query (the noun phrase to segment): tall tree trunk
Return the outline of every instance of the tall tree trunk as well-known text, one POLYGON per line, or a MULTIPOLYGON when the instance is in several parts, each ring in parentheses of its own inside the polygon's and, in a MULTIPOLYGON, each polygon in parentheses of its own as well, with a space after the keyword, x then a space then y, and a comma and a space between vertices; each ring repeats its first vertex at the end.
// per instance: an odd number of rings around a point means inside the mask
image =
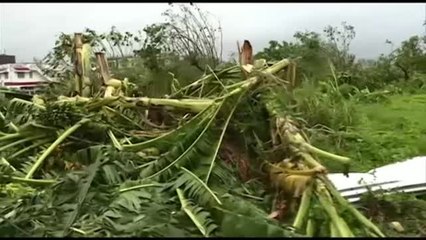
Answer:
POLYGON ((409 80, 410 76, 408 69, 405 68, 397 62, 395 62, 395 65, 403 72, 404 76, 404 80, 407 81, 409 80))

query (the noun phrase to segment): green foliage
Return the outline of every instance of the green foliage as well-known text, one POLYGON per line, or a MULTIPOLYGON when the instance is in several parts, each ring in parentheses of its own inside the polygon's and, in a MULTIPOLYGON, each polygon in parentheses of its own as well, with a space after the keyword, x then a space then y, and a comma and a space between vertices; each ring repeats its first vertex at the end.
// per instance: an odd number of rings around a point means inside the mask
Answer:
POLYGON ((279 108, 284 112, 293 116, 303 119, 309 128, 321 128, 330 129, 334 131, 339 131, 344 130, 356 123, 357 117, 355 103, 351 98, 348 99, 342 94, 342 90, 335 81, 330 79, 329 81, 322 81, 317 83, 313 82, 305 82, 298 88, 285 94, 281 94, 278 92, 272 90, 272 98, 276 99, 279 108))
POLYGON ((382 229, 386 232, 388 236, 398 237, 411 236, 423 236, 424 223, 426 220, 426 201, 423 200, 418 196, 400 193, 394 194, 374 194, 367 194, 361 198, 362 206, 366 209, 365 213, 370 215, 377 220, 382 229), (399 232, 397 231, 389 225, 389 221, 397 221, 404 227, 404 232, 399 232), (373 210, 366 210, 371 209, 373 210))
POLYGON ((385 88, 391 84, 395 84, 400 80, 402 76, 397 68, 393 65, 391 56, 386 56, 382 55, 376 60, 375 60, 372 66, 365 66, 358 64, 354 69, 351 75, 351 78, 346 81, 359 89, 368 89, 369 91, 373 91, 385 88))
MULTIPOLYGON (((165 22, 148 25, 139 34, 134 34, 127 32, 121 33, 113 26, 110 32, 100 34, 90 29, 86 29, 83 33, 83 43, 90 43, 94 52, 104 51, 109 59, 113 77, 120 79, 126 78, 137 85, 137 90, 132 94, 155 97, 171 94, 170 86, 173 78, 170 73, 174 73, 174 78, 179 79, 181 85, 188 85, 194 79, 199 78, 210 66, 213 70, 218 66, 221 60, 221 52, 217 48, 219 44, 217 34, 221 34, 221 28, 211 25, 211 20, 207 13, 203 12, 197 7, 188 7, 180 5, 176 13, 172 8, 164 13, 167 18, 165 22), (204 29, 200 33, 199 29, 204 29)), ((72 34, 61 34, 55 45, 53 52, 47 55, 40 66, 46 74, 57 78, 61 83, 50 86, 47 92, 53 95, 58 94, 70 96, 72 86, 63 85, 63 80, 72 78, 72 57, 73 49, 72 34)), ((96 79, 95 75, 92 80, 96 79)))
POLYGON ((176 11, 172 8, 163 13, 166 18, 166 24, 169 36, 168 42, 173 52, 189 61, 191 65, 203 70, 205 65, 209 65, 214 69, 222 61, 222 30, 219 21, 217 21, 218 24, 212 23, 215 19, 207 12, 202 11, 199 7, 193 5, 191 6, 186 6, 182 4, 178 6, 176 11))
MULTIPOLYGON (((320 148, 332 148, 334 152, 343 155, 348 156, 354 159, 353 171, 365 171, 401 160, 417 156, 421 156, 426 154, 424 133, 426 130, 426 125, 420 120, 425 118, 423 109, 425 101, 425 95, 417 95, 389 96, 389 100, 385 102, 369 103, 370 104, 361 103, 355 104, 358 111, 359 121, 345 132, 337 132, 330 135, 320 131, 314 131, 310 134, 312 142, 320 148)), ((327 160, 327 165, 337 170, 337 166, 331 166, 327 160)))
POLYGON ((169 53, 171 49, 167 44, 166 26, 163 24, 153 24, 148 26, 143 29, 146 35, 142 48, 138 50, 138 54, 143 57, 144 61, 143 61, 146 68, 150 70, 159 70, 164 65, 164 58, 160 55, 163 53, 169 53))
POLYGON ((323 41, 318 33, 312 32, 297 32, 294 36, 297 42, 288 42, 284 41, 280 43, 276 41, 270 41, 269 46, 256 54, 255 58, 263 58, 269 60, 279 60, 285 58, 290 58, 295 59, 302 57, 298 61, 298 79, 303 79, 303 75, 309 78, 322 78, 327 74, 324 70, 328 68, 327 55, 324 54, 323 41))
POLYGON ((297 237, 298 235, 291 231, 290 227, 285 226, 283 227, 278 221, 267 218, 267 214, 259 205, 259 204, 244 198, 235 195, 225 194, 223 197, 223 206, 215 208, 218 210, 215 214, 222 216, 222 220, 220 223, 220 236, 227 237, 260 237, 264 236, 275 237, 283 236, 292 237, 297 237))
POLYGON ((45 108, 37 113, 35 120, 39 122, 44 125, 48 126, 59 127, 70 126, 82 119, 82 118, 86 113, 72 103, 57 104, 53 104, 47 103, 45 108))
MULTIPOLYGON (((355 55, 350 53, 350 45, 356 34, 354 27, 344 22, 340 28, 331 26, 327 26, 324 30, 324 36, 314 32, 297 32, 294 36, 296 40, 295 42, 282 41, 282 43, 275 41, 269 41, 269 47, 265 48, 256 55, 257 58, 263 58, 269 60, 276 60, 284 58, 301 58, 297 60, 298 71, 297 78, 300 83, 309 79, 315 83, 324 79, 328 74, 327 69, 329 60, 335 67, 339 84, 348 84, 360 90, 366 89, 370 91, 380 90, 389 86, 390 84, 398 86, 409 91, 413 91, 424 86, 417 74, 423 74, 426 64, 426 52, 424 43, 424 39, 418 36, 413 36, 406 41, 402 42, 401 46, 387 56, 383 55, 368 65, 364 63, 355 61, 355 55)), ((394 44, 388 40, 387 43, 394 44)))
MULTIPOLYGON (((39 188, 35 192, 24 188, 15 194, 12 202, 3 201, 6 205, 0 204, 1 214, 7 216, 9 221, 1 221, 2 236, 73 237, 77 236, 102 237, 117 236, 128 237, 205 236, 229 236, 218 227, 230 220, 229 213, 235 214, 235 207, 222 202, 223 195, 231 191, 240 192, 241 184, 238 180, 231 181, 235 173, 218 161, 217 156, 235 109, 242 98, 246 99, 253 81, 245 81, 221 90, 215 100, 205 99, 210 105, 180 127, 150 140, 137 138, 129 132, 135 125, 128 126, 129 121, 140 121, 140 115, 127 112, 124 107, 126 102, 117 100, 110 107, 111 99, 60 98, 58 102, 39 103, 17 100, 11 102, 9 108, 13 109, 5 120, 9 121, 31 109, 25 120, 21 119, 17 132, 9 128, 0 139, 0 144, 5 145, 11 150, 25 140, 30 146, 36 144, 35 140, 28 137, 29 132, 41 138, 45 137, 50 143, 48 149, 36 148, 34 157, 25 157, 17 161, 3 162, 1 187, 11 183, 22 183, 39 188), (71 129, 67 126, 74 118, 84 114, 85 126, 75 125, 71 129), (31 194, 32 201, 22 202, 26 193, 31 194), (70 162, 76 166, 76 170, 66 169, 70 162), (97 139, 106 133, 111 139, 97 139), (41 135, 42 130, 46 131, 49 136, 41 135), (226 211, 221 213, 218 206, 226 211)), ((263 237, 292 235, 277 223, 266 220, 267 212, 261 212, 262 219, 251 219, 248 223, 252 229, 261 229, 255 234, 263 237)), ((233 233, 244 236, 245 226, 241 225, 233 233)), ((229 68, 218 75, 232 75, 235 68, 229 68)), ((6 159, 13 160, 13 152, 3 152, 6 159)), ((213 73, 204 80, 215 79, 213 73)), ((142 109, 130 108, 140 114, 142 109)), ((260 199, 252 192, 251 198, 260 199)), ((11 195, 0 197, 11 200, 11 195)), ((247 204, 249 208, 256 208, 253 204, 247 204)), ((246 201, 242 197, 239 203, 246 201)))
MULTIPOLYGON (((9 104, 7 114, 0 116, 1 181, 0 186, 0 235, 6 237, 25 236, 48 237, 179 237, 210 236, 223 237, 243 236, 272 237, 295 236, 285 226, 267 217, 271 198, 258 181, 241 184, 235 165, 227 166, 218 155, 219 148, 226 143, 224 135, 234 134, 233 140, 241 141, 240 147, 250 154, 251 168, 258 174, 270 137, 268 115, 263 101, 267 100, 283 114, 303 119, 315 145, 356 159, 355 170, 365 170, 406 157, 424 153, 424 126, 417 120, 425 117, 421 113, 411 114, 412 109, 422 109, 424 101, 421 96, 406 104, 406 99, 396 95, 402 90, 420 91, 425 86, 424 67, 424 45, 419 37, 412 37, 391 55, 381 57, 370 66, 355 62, 355 56, 350 53, 350 44, 355 36, 354 27, 343 22, 341 29, 329 25, 324 31, 326 37, 314 32, 296 32, 294 42, 273 41, 255 57, 269 60, 296 59, 299 86, 292 91, 267 85, 250 95, 235 84, 243 78, 240 67, 221 65, 221 50, 217 50, 220 27, 213 27, 200 9, 180 6, 181 13, 165 12, 166 22, 149 25, 137 34, 121 33, 114 26, 108 33, 100 34, 87 28, 83 34, 85 43, 90 43, 94 50, 108 52, 113 78, 126 79, 137 85, 137 90, 126 92, 127 96, 161 97, 167 94, 177 98, 218 97, 212 105, 188 121, 182 119, 177 129, 165 131, 153 138, 134 135, 132 131, 146 130, 141 107, 126 109, 124 101, 117 101, 115 106, 107 106, 103 99, 95 99, 89 103, 50 104, 58 94, 71 95, 70 86, 63 84, 47 89, 43 105, 20 99, 12 100, 9 104), (56 150, 46 155, 46 161, 35 169, 33 164, 40 161, 39 155, 82 117, 91 121, 60 143, 56 150), (76 170, 63 169, 68 162, 85 166, 76 170), (45 180, 25 178, 30 170, 37 170, 36 176, 45 180), (236 96, 227 96, 231 90, 241 90, 236 96), (378 116, 379 108, 389 108, 378 116), (333 66, 330 77, 329 61, 333 66)), ((51 75, 71 80, 72 35, 61 34, 56 44, 54 50, 44 61, 52 65, 51 75)), ((333 171, 334 166, 326 162, 333 171)))
POLYGON ((395 64, 404 74, 404 80, 407 81, 412 77, 415 71, 418 71, 425 74, 426 60, 426 39, 422 39, 421 37, 417 36, 413 36, 406 41, 402 42, 401 47, 396 50, 394 54, 395 64))
MULTIPOLYGON (((400 95, 403 91, 411 93, 421 93, 424 86, 424 77, 421 73, 425 67, 419 67, 421 52, 416 38, 411 38, 411 44, 404 43, 402 49, 397 51, 401 62, 406 61, 407 68, 411 75, 408 80, 402 81, 404 74, 395 63, 395 55, 382 56, 371 65, 354 64, 343 74, 338 74, 338 93, 329 83, 322 84, 315 81, 303 82, 301 87, 297 89, 291 94, 286 94, 287 98, 286 102, 297 102, 296 106, 286 110, 297 114, 307 122, 308 126, 316 127, 309 132, 313 144, 321 148, 328 149, 332 148, 338 154, 350 157, 354 160, 353 171, 364 171, 403 159, 425 154, 423 147, 424 143, 422 137, 424 129, 417 122, 425 117, 419 115, 423 110, 423 104, 414 100, 402 103, 402 99, 409 100, 409 96, 401 97, 392 95, 400 95), (371 105, 365 106, 366 102, 371 105)), ((341 168, 333 162, 324 160, 327 167, 337 171, 341 168)))
POLYGON ((342 22, 342 28, 340 29, 336 27, 328 26, 323 30, 326 35, 327 43, 326 49, 328 50, 328 55, 333 64, 338 71, 344 72, 350 70, 354 63, 355 55, 350 54, 349 50, 351 41, 354 39, 356 34, 353 26, 349 25, 345 22, 342 22))

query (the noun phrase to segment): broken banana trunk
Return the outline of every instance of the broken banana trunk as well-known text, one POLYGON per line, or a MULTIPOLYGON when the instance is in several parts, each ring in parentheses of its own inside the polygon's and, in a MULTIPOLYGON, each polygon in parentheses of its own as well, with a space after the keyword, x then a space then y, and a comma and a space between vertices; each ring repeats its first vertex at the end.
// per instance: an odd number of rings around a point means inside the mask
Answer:
POLYGON ((287 117, 279 117, 274 113, 275 121, 272 133, 275 140, 280 142, 281 147, 287 149, 291 158, 287 159, 275 164, 268 163, 268 168, 271 184, 274 188, 278 197, 285 199, 291 213, 297 212, 293 224, 295 231, 304 234, 318 236, 320 231, 321 226, 319 224, 318 229, 312 229, 312 222, 315 222, 315 212, 313 209, 319 209, 329 226, 326 230, 330 236, 341 237, 352 237, 356 236, 353 229, 349 227, 350 225, 345 218, 347 214, 343 215, 342 212, 349 208, 351 214, 361 226, 364 236, 375 237, 384 237, 384 235, 372 222, 367 219, 355 208, 350 205, 340 194, 326 177, 327 170, 316 158, 316 156, 328 158, 340 162, 346 167, 344 172, 347 172, 350 161, 349 158, 336 155, 317 148, 313 146, 309 143, 307 138, 297 126, 296 123, 287 117))

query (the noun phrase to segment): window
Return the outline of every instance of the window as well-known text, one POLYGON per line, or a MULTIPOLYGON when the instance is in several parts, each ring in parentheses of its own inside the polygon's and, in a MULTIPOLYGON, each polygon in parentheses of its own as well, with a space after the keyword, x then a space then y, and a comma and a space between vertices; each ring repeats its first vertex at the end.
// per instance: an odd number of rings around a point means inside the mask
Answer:
POLYGON ((31 72, 29 72, 29 78, 32 79, 33 77, 33 73, 31 72))
POLYGON ((22 73, 18 72, 17 75, 17 77, 23 79, 21 78, 25 78, 25 73, 22 73))
POLYGON ((32 90, 35 88, 31 87, 20 87, 21 90, 32 90))
POLYGON ((8 72, 6 72, 1 74, 0 75, 0 79, 8 79, 8 74, 9 76, 8 72))

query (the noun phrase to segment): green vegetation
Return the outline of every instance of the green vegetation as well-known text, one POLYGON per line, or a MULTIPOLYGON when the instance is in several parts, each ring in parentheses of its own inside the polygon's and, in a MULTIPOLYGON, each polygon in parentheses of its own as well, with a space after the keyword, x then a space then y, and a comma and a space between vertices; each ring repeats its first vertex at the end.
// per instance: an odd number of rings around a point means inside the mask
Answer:
MULTIPOLYGON (((350 51, 350 43, 355 37, 355 28, 345 22, 339 27, 326 26, 323 34, 312 32, 296 32, 294 42, 274 41, 255 56, 255 61, 249 65, 221 60, 221 28, 199 9, 181 6, 178 12, 166 11, 166 22, 149 25, 138 34, 120 33, 115 27, 103 35, 87 28, 82 34, 62 34, 44 62, 51 66, 46 73, 60 80, 32 99, 4 90, 0 112, 0 200, 0 235, 4 237, 29 236, 52 237, 85 237, 256 236, 260 237, 327 236, 356 236, 375 237, 400 235, 387 227, 390 220, 404 223, 408 235, 425 235, 420 228, 425 219, 422 211, 399 215, 389 209, 406 209, 405 199, 368 197, 363 202, 367 210, 347 203, 325 177, 327 171, 341 172, 366 170, 409 157, 424 154, 425 110, 426 56, 425 41, 414 35, 388 56, 382 56, 369 65, 357 61, 350 51)), ((418 207, 423 208, 424 200, 413 200, 418 207)))
POLYGON ((426 128, 426 124, 422 121, 426 116, 423 110, 426 98, 425 94, 416 94, 412 95, 397 95, 391 96, 382 102, 366 104, 364 103, 358 103, 353 108, 357 110, 358 122, 346 131, 342 132, 338 132, 332 135, 319 131, 314 131, 311 140, 317 145, 323 148, 331 149, 335 152, 350 157, 355 160, 352 170, 357 171, 365 171, 397 161, 426 154, 424 146, 425 141, 424 134, 426 128))

